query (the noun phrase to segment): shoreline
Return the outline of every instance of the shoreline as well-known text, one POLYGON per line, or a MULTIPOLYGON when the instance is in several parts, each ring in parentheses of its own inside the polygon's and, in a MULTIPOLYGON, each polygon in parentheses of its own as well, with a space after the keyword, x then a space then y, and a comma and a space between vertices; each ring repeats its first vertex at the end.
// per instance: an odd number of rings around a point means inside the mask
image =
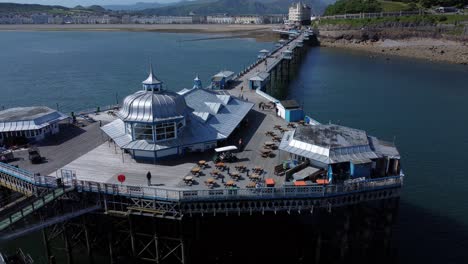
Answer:
POLYGON ((393 56, 397 56, 409 58, 421 59, 432 62, 441 62, 455 64, 468 65, 468 43, 454 41, 428 38, 387 39, 373 42, 371 41, 362 41, 339 39, 341 40, 332 40, 325 38, 321 38, 320 41, 322 47, 327 47, 344 49, 360 51, 379 56, 384 56, 388 55, 393 56))
POLYGON ((251 25, 223 24, 73 24, 67 25, 45 24, 22 24, 20 25, 0 25, 0 32, 26 32, 35 31, 64 32, 71 31, 106 32, 148 32, 171 33, 177 33, 208 34, 219 35, 212 38, 206 38, 206 40, 228 38, 254 38, 258 41, 275 41, 278 36, 271 30, 279 25, 273 24, 251 25))
POLYGON ((231 24, 13 24, 15 25, 0 24, 0 31, 63 31, 72 30, 107 31, 165 31, 185 33, 194 32, 214 33, 241 32, 260 30, 270 30, 278 25, 274 24, 249 25, 231 24))

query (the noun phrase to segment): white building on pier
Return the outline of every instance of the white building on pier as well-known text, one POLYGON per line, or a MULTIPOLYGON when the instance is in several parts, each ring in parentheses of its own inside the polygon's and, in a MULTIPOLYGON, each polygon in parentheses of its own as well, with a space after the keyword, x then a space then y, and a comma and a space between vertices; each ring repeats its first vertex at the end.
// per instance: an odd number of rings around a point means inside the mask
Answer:
POLYGON ((190 89, 185 89, 177 93, 165 90, 162 82, 156 77, 151 68, 149 76, 143 83, 143 89, 125 98, 121 110, 117 113, 118 119, 101 128, 120 148, 129 152, 135 159, 151 161, 169 156, 180 155, 191 152, 202 152, 216 147, 218 141, 226 140, 241 123, 254 104, 225 94, 220 94, 214 91, 203 89, 198 76, 194 81, 194 87, 190 89))
POLYGON ((14 144, 20 137, 29 141, 39 141, 45 139, 48 135, 52 135, 59 132, 59 123, 65 120, 69 120, 69 117, 55 110, 44 106, 38 107, 21 107, 11 108, 0 111, 0 143, 5 144, 14 144))

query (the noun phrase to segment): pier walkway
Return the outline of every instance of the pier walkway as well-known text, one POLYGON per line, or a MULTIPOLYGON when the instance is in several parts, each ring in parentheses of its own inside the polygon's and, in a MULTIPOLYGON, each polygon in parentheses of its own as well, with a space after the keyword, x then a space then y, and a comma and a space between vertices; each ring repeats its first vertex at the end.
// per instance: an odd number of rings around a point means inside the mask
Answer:
POLYGON ((53 201, 61 196, 67 192, 73 190, 73 188, 58 188, 52 190, 48 193, 35 199, 34 201, 21 208, 16 212, 10 215, 4 219, 0 221, 0 231, 3 231, 11 225, 17 222, 53 201))

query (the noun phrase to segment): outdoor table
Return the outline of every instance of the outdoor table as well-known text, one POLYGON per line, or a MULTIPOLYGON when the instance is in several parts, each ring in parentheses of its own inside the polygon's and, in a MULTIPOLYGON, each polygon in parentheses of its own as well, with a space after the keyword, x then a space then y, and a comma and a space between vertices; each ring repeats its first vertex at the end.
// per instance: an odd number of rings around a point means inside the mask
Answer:
POLYGON ((256 183, 255 182, 251 182, 247 184, 246 187, 249 188, 255 188, 256 187, 256 183))
POLYGON ((262 154, 267 154, 271 153, 271 150, 266 149, 264 149, 262 150, 261 151, 262 154))
POLYGON ((211 174, 216 175, 220 174, 220 171, 218 170, 213 170, 211 173, 211 174))
POLYGON ((260 179, 260 176, 258 174, 254 173, 255 174, 252 174, 248 177, 251 179, 256 180, 260 179))
POLYGON ((263 144, 266 146, 270 146, 275 145, 275 143, 270 141, 268 141, 263 144))
POLYGON ((226 182, 226 186, 235 186, 235 185, 234 181, 230 180, 226 182))
POLYGON ((281 128, 281 125, 274 125, 274 128, 277 129, 281 128))
POLYGON ((225 164, 223 162, 219 162, 215 165, 217 168, 221 168, 225 167, 225 164))
POLYGON ((259 166, 257 166, 253 168, 254 171, 259 172, 263 171, 263 168, 259 166))
POLYGON ((193 177, 191 176, 186 176, 184 179, 184 181, 192 181, 193 179, 193 177))
POLYGON ((212 178, 208 178, 210 179, 207 179, 207 183, 210 184, 212 184, 216 181, 212 178))
POLYGON ((235 172, 234 172, 232 173, 231 174, 231 178, 235 179, 236 181, 239 180, 240 176, 239 173, 235 172))
POLYGON ((206 161, 205 160, 201 160, 197 163, 201 166, 202 166, 206 165, 206 161))
POLYGON ((200 172, 200 168, 198 167, 193 168, 191 169, 191 173, 195 175, 196 174, 200 172))

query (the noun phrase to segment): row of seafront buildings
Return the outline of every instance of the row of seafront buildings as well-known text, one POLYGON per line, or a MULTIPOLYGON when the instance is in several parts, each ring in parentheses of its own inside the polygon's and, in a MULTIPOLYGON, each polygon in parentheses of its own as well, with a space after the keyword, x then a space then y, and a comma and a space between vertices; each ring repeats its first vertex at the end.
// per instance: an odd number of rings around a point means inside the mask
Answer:
POLYGON ((284 15, 246 15, 232 16, 223 14, 219 15, 201 16, 197 15, 181 16, 138 16, 122 15, 118 16, 108 15, 83 15, 69 16, 41 14, 34 14, 30 15, 6 15, 0 16, 0 24, 281 24, 288 18, 284 15))
POLYGON ((0 24, 280 24, 284 23, 294 25, 309 25, 311 20, 311 7, 302 2, 292 3, 289 9, 288 15, 281 14, 259 15, 236 15, 220 14, 203 16, 192 13, 186 16, 146 16, 140 15, 118 14, 88 15, 84 14, 76 15, 53 15, 45 13, 40 13, 25 15, 18 14, 0 15, 0 24))

